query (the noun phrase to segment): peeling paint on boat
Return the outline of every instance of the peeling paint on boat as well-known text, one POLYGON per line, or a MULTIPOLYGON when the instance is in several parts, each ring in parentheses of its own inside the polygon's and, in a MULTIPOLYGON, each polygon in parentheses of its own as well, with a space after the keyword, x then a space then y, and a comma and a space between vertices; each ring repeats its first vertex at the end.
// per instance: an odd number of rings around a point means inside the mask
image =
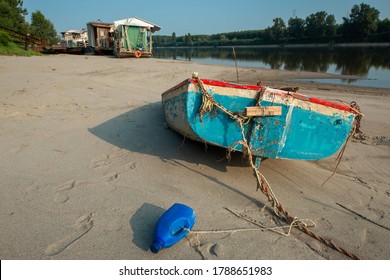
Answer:
MULTIPOLYGON (((338 151, 347 139, 351 131, 355 116, 348 106, 295 93, 291 93, 280 90, 250 85, 245 85, 209 80, 202 80, 205 88, 215 101, 230 111, 236 113, 243 113, 247 106, 256 106, 258 94, 262 91, 260 106, 281 106, 282 114, 278 116, 255 117, 249 122, 243 126, 245 135, 254 155, 260 157, 293 159, 316 160, 330 156, 338 151)), ((196 80, 188 79, 162 94, 162 101, 165 114, 169 126, 179 133, 191 139, 227 148, 234 147, 237 151, 242 151, 242 146, 237 143, 242 140, 241 128, 237 123, 225 113, 218 109, 205 114, 200 118, 198 111, 202 103, 202 94, 196 80)))

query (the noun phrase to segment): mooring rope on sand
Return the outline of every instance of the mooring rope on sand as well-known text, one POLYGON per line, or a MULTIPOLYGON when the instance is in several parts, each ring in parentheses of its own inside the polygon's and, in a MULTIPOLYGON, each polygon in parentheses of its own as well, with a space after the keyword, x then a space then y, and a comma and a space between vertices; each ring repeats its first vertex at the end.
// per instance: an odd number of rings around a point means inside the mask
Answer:
POLYGON ((211 112, 211 110, 217 108, 224 112, 231 118, 237 122, 240 127, 242 136, 242 140, 234 144, 236 145, 241 144, 243 148, 243 153, 247 155, 250 166, 257 181, 257 189, 260 189, 266 196, 273 208, 275 215, 287 222, 290 226, 293 225, 303 232, 319 241, 327 246, 336 250, 352 259, 361 259, 357 255, 353 254, 341 247, 331 240, 320 236, 316 234, 308 228, 306 224, 302 223, 299 219, 293 217, 282 205, 277 199, 268 182, 262 173, 256 167, 253 160, 253 156, 250 148, 245 136, 243 124, 247 122, 247 117, 235 114, 215 101, 215 99, 208 93, 198 75, 193 75, 193 77, 197 82, 202 94, 202 103, 198 112, 202 121, 202 114, 211 112))

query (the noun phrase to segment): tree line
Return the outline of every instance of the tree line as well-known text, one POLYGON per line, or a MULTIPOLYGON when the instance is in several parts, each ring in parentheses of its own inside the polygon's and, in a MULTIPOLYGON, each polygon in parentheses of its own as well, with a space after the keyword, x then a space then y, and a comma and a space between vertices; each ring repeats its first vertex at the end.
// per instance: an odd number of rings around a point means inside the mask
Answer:
POLYGON ((40 11, 36 11, 31 14, 31 24, 26 21, 25 18, 28 14, 27 9, 23 8, 23 0, 0 0, 0 27, 24 34, 28 34, 49 40, 49 42, 54 43, 58 40, 57 33, 52 22, 46 18, 40 11))
POLYGON ((262 30, 252 30, 231 32, 209 35, 192 35, 189 33, 183 36, 177 36, 174 31, 171 36, 154 36, 154 42, 156 46, 164 47, 177 46, 210 46, 243 45, 291 44, 326 43, 384 42, 390 42, 390 20, 387 18, 380 20, 379 16, 380 12, 375 8, 367 4, 362 3, 359 5, 354 5, 348 17, 342 17, 342 24, 337 24, 335 16, 322 11, 311 14, 304 19, 297 17, 291 17, 286 24, 282 18, 278 17, 273 20, 273 25, 262 30))

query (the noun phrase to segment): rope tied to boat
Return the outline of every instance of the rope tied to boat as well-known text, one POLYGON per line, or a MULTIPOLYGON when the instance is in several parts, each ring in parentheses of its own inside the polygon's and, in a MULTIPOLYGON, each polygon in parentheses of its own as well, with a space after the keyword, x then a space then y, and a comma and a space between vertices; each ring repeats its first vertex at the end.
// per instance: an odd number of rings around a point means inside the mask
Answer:
POLYGON ((354 127, 354 133, 359 134, 357 133, 362 133, 361 129, 360 131, 361 120, 363 116, 363 113, 362 115, 361 110, 357 103, 354 101, 353 100, 350 104, 350 108, 356 113, 354 127))
MULTIPOLYGON (((271 204, 276 216, 282 219, 290 225, 294 224, 294 226, 311 237, 316 239, 327 246, 336 250, 352 259, 361 259, 356 255, 352 254, 345 249, 339 246, 329 239, 319 236, 309 229, 305 223, 301 222, 301 220, 294 217, 283 207, 276 197, 264 175, 255 166, 252 153, 248 142, 245 136, 244 127, 244 122, 247 121, 247 117, 235 114, 217 102, 215 100, 205 88, 201 80, 195 72, 193 77, 197 82, 202 94, 202 103, 199 109, 200 120, 202 120, 201 116, 205 113, 217 108, 227 114, 228 116, 236 121, 240 127, 241 131, 242 139, 231 146, 233 146, 241 145, 243 153, 248 157, 248 161, 252 170, 253 174, 257 181, 257 190, 261 190, 271 204)), ((263 97, 264 92, 259 92, 258 105, 263 97)), ((235 148, 230 146, 229 150, 235 148)))
POLYGON ((234 113, 229 110, 221 105, 217 102, 215 100, 212 96, 205 88, 202 81, 198 77, 197 73, 194 73, 192 77, 193 78, 197 81, 197 83, 201 90, 202 94, 202 102, 198 112, 200 119, 201 123, 203 120, 203 115, 206 113, 210 113, 213 109, 217 108, 224 112, 225 113, 231 118, 234 120, 239 121, 244 123, 251 118, 245 116, 238 113, 234 113))

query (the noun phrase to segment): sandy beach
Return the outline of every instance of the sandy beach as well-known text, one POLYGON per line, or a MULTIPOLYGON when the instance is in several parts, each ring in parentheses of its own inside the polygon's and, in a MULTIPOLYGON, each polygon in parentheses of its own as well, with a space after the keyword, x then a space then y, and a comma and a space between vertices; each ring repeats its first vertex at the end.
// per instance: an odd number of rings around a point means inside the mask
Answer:
MULTIPOLYGON (((237 70, 233 67, 154 59, 122 59, 100 56, 55 55, 36 57, 0 57, 0 225, 0 259, 71 260, 132 260, 209 260, 256 259, 283 260, 290 259, 329 260, 350 259, 344 255, 296 229, 287 236, 268 230, 237 231, 237 229, 261 229, 249 221, 255 221, 270 229, 283 225, 273 213, 264 195, 256 190, 256 180, 240 153, 234 153, 230 163, 225 158, 226 150, 186 140, 167 127, 161 104, 161 93, 198 72, 201 78, 235 81, 237 70), (232 231, 208 233, 192 233, 173 247, 152 255, 150 248, 155 223, 162 213, 177 201, 193 208, 198 216, 193 231, 232 231), (246 218, 237 218, 228 209, 246 218)), ((315 73, 246 68, 239 68, 240 82, 255 83, 261 80, 263 84, 275 87, 287 86, 300 87, 300 93, 332 100, 356 101, 364 114, 361 127, 366 137, 350 140, 336 174, 322 187, 323 182, 332 174, 337 162, 336 156, 316 162, 269 159, 263 162, 260 170, 267 179, 280 203, 295 217, 313 220, 316 226, 310 230, 362 258, 370 260, 390 260, 390 90, 288 81, 297 78, 333 78, 339 76, 315 73)))

